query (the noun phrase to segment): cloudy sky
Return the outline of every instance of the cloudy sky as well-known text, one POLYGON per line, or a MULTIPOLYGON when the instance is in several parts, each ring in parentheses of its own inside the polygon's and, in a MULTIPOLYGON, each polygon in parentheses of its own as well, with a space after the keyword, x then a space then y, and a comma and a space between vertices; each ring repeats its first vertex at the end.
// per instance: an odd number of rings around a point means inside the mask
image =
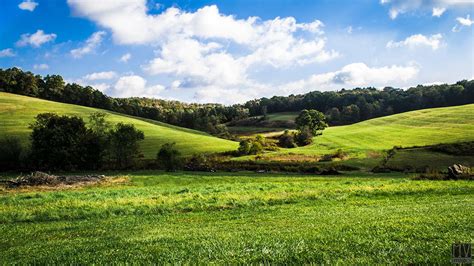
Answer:
POLYGON ((334 90, 364 86, 384 87, 391 86, 404 88, 418 84, 447 83, 474 78, 474 0, 224 0, 218 1, 188 0, 0 0, 0 68, 17 67, 43 75, 60 74, 69 82, 93 86, 109 95, 117 97, 141 96, 180 100, 190 102, 216 102, 230 104, 265 96, 296 94, 314 90, 334 90))

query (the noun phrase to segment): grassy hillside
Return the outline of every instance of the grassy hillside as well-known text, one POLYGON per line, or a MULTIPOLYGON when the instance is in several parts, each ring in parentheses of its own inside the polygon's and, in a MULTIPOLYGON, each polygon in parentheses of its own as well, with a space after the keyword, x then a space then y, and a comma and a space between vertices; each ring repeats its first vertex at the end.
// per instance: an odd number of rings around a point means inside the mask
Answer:
MULTIPOLYGON (((146 158, 154 158, 161 145, 167 142, 175 142, 183 155, 190 155, 194 153, 205 153, 220 152, 237 149, 238 143, 210 136, 202 132, 178 127, 150 120, 127 116, 103 110, 100 110, 109 114, 108 120, 113 123, 121 122, 134 124, 139 129, 145 132, 145 139, 141 144, 142 150, 146 158)), ((27 143, 30 130, 28 126, 34 119, 37 114, 48 112, 53 112, 59 114, 77 115, 86 119, 90 113, 100 111, 98 109, 54 102, 23 96, 5 93, 0 92, 0 136, 10 135, 19 137, 27 143)))
POLYGON ((381 151, 389 149, 395 146, 401 146, 405 147, 431 145, 441 143, 450 143, 474 140, 474 104, 459 106, 427 109, 403 113, 390 116, 373 119, 350 125, 326 128, 322 136, 317 137, 312 145, 304 147, 288 150, 283 150, 284 153, 288 152, 319 155, 329 153, 340 148, 348 152, 361 154, 365 154, 370 151, 381 151))

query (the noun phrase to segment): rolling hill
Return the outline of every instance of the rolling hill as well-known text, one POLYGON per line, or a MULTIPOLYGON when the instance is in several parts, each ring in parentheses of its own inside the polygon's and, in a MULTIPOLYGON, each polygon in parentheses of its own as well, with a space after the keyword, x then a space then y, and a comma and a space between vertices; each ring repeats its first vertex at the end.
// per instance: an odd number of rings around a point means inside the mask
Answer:
POLYGON ((338 149, 353 153, 364 154, 370 151, 381 151, 390 149, 395 146, 409 147, 430 145, 442 143, 450 143, 468 141, 474 141, 474 104, 460 106, 426 109, 414 111, 378 118, 365 121, 350 125, 333 127, 327 128, 321 136, 316 137, 313 144, 308 146, 287 150, 283 150, 280 152, 290 152, 312 155, 317 155, 326 154, 338 149))
POLYGON ((28 126, 34 119, 37 114, 51 112, 59 114, 76 115, 82 117, 87 121, 87 117, 91 113, 99 111, 104 112, 108 114, 107 120, 113 123, 121 122, 134 124, 139 129, 143 131, 145 135, 145 139, 141 144, 141 148, 146 158, 154 158, 161 145, 168 142, 176 142, 176 146, 184 156, 196 153, 210 153, 234 150, 238 147, 238 143, 214 137, 202 132, 170 125, 165 123, 119 114, 108 111, 75 105, 55 102, 24 96, 0 92, 0 136, 17 136, 27 143, 30 130, 28 126))

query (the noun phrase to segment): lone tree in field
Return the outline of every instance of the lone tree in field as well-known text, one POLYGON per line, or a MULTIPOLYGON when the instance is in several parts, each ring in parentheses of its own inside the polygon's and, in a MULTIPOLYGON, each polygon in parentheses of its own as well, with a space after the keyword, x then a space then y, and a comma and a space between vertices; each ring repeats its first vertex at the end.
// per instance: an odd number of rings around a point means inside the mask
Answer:
POLYGON ((139 141, 144 140, 144 133, 141 131, 135 128, 135 126, 131 124, 118 123, 115 127, 110 133, 110 152, 112 159, 114 159, 118 167, 123 168, 129 167, 133 165, 135 159, 141 155, 139 148, 139 141))
POLYGON ((315 136, 321 135, 323 130, 329 125, 326 122, 325 115, 321 112, 312 109, 307 111, 306 109, 301 111, 297 118, 294 120, 297 126, 298 132, 296 135, 296 140, 298 145, 302 146, 310 144, 312 142, 312 138, 315 136))

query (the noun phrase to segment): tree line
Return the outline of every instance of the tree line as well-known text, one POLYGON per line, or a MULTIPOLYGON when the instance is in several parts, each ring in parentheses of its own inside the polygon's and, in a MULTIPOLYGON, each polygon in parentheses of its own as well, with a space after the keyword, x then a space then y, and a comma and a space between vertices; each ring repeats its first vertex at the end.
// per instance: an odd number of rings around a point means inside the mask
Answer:
POLYGON ((84 86, 74 83, 66 83, 60 75, 48 75, 44 77, 14 67, 7 69, 0 69, 0 91, 2 91, 56 101, 104 109, 126 114, 155 120, 175 125, 204 131, 220 137, 230 137, 225 124, 229 122, 236 121, 253 116, 260 116, 268 113, 298 111, 306 109, 313 109, 324 113, 327 122, 331 125, 338 125, 349 124, 377 117, 426 108, 451 106, 474 103, 474 80, 469 81, 465 80, 453 84, 431 85, 413 87, 406 90, 389 87, 380 90, 373 88, 357 88, 350 90, 343 89, 339 91, 322 92, 314 91, 305 94, 284 96, 277 96, 252 100, 245 103, 226 106, 219 104, 202 104, 134 97, 130 98, 116 98, 110 97, 90 86, 84 86))
POLYGON ((436 85, 420 85, 404 90, 391 87, 386 87, 381 90, 374 88, 357 88, 350 90, 343 89, 339 91, 330 91, 326 92, 314 91, 305 94, 284 96, 275 96, 271 98, 262 98, 246 102, 243 106, 248 109, 250 116, 266 115, 266 113, 285 112, 294 112, 306 109, 314 109, 324 113, 326 117, 327 121, 330 125, 338 125, 349 124, 373 118, 420 109, 460 105, 474 103, 474 80, 469 81, 464 80, 450 85, 446 84, 436 85))

